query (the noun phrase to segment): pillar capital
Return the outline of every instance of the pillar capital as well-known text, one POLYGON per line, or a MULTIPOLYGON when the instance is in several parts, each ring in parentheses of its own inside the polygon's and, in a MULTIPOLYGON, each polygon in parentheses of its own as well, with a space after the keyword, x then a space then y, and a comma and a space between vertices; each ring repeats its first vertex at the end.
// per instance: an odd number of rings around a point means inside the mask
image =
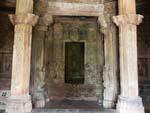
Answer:
POLYGON ((20 15, 15 15, 11 14, 10 13, 9 18, 13 25, 22 24, 28 24, 33 26, 37 23, 38 19, 38 16, 37 16, 33 14, 29 13, 25 15, 19 14, 20 15))
POLYGON ((144 16, 137 14, 127 14, 123 15, 113 16, 113 20, 116 25, 118 26, 127 24, 140 25, 138 24, 142 23, 142 21, 144 17, 144 16))

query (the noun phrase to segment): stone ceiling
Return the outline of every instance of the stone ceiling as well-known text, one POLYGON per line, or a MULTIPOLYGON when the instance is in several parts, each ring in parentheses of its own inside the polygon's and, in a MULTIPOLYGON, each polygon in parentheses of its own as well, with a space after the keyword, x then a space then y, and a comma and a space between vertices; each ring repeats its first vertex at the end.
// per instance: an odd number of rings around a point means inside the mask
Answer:
MULTIPOLYGON (((16 4, 15 4, 16 0, 0 0, 0 11, 2 9, 2 10, 4 9, 6 10, 8 9, 11 10, 11 8, 14 8, 15 9, 16 4)), ((150 0, 136 0, 137 1, 137 6, 140 6, 150 1, 150 0)), ((111 2, 111 1, 117 1, 117 0, 103 0, 107 2, 111 2)), ((73 0, 70 0, 70 1, 73 1, 73 0)), ((86 0, 87 2, 88 0, 86 0)), ((95 1, 95 0, 92 1, 95 1)), ((69 0, 68 0, 69 1, 69 0)), ((97 1, 98 1, 98 0, 97 1)))

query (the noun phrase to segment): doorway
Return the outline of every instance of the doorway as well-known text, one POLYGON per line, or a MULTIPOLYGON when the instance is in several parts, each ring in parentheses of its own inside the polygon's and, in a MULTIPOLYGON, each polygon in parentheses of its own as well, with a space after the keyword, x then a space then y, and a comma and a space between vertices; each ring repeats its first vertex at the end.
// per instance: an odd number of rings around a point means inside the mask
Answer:
POLYGON ((65 83, 78 84, 83 84, 84 82, 84 53, 85 49, 84 42, 66 42, 65 45, 65 83))

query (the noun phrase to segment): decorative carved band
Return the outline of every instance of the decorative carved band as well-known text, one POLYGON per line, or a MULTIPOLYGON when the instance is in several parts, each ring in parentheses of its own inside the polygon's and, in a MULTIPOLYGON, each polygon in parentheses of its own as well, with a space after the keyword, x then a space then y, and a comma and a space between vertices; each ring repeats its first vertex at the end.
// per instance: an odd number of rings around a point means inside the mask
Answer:
POLYGON ((113 16, 113 20, 116 25, 118 26, 122 25, 127 24, 140 25, 138 24, 142 23, 142 21, 144 17, 145 16, 133 14, 125 14, 127 15, 123 15, 113 16))
POLYGON ((9 18, 13 25, 20 24, 28 24, 33 26, 37 23, 38 19, 38 16, 37 16, 33 14, 30 14, 30 13, 26 15, 15 15, 11 14, 10 13, 9 18))

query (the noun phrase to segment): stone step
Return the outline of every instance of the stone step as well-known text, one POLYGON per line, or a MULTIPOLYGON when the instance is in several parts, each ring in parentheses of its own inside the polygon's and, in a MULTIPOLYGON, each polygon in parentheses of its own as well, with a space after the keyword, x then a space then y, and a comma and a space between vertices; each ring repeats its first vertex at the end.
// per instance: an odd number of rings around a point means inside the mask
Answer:
POLYGON ((85 109, 35 109, 31 112, 34 113, 117 113, 116 110, 108 109, 104 109, 106 110, 102 109, 104 110, 95 110, 91 109, 93 110, 87 109, 83 110, 85 109))

